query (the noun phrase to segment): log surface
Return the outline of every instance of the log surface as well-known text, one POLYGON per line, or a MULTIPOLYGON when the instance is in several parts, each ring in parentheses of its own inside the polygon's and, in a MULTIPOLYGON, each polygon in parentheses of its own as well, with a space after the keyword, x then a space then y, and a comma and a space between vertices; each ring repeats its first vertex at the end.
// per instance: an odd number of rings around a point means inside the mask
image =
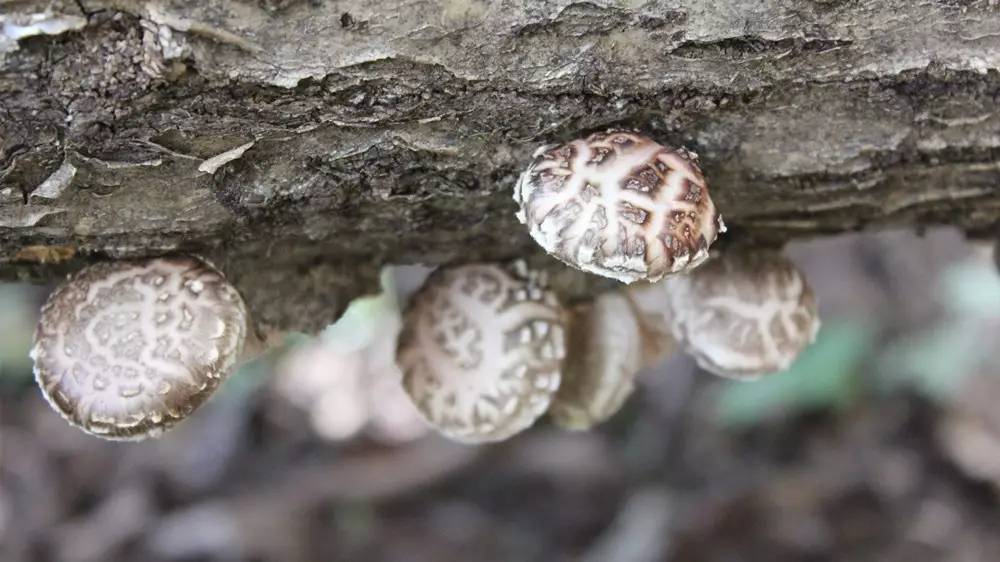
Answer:
POLYGON ((1000 224, 1000 11, 997 0, 562 0, 326 0, 96 1, 0 0, 0 277, 50 281, 90 260, 183 252, 201 254, 219 265, 240 288, 262 326, 313 331, 335 319, 352 297, 377 289, 377 272, 384 263, 436 263, 526 256, 560 270, 539 252, 513 215, 512 184, 536 147, 612 126, 634 127, 699 154, 717 204, 731 229, 722 244, 765 243, 871 227, 953 224, 974 235, 997 235, 1000 224))

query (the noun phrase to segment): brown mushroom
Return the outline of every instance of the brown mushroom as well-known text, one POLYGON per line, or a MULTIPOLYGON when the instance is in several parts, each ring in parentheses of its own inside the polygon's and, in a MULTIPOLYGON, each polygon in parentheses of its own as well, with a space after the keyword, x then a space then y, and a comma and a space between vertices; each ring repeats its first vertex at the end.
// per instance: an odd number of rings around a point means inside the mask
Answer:
POLYGON ((691 270, 708 258, 708 249, 725 227, 710 197, 707 184, 693 154, 682 149, 676 151, 633 131, 611 130, 565 144, 544 146, 536 151, 533 162, 520 178, 513 197, 519 206, 518 219, 529 227, 530 234, 546 251, 566 263, 579 269, 628 283, 640 280, 657 281, 665 276, 691 270))
POLYGON ((441 268, 430 276, 420 291, 413 296, 405 314, 397 354, 398 363, 403 371, 403 386, 423 416, 436 430, 457 442, 475 443, 503 440, 531 426, 547 409, 561 381, 561 364, 565 355, 562 310, 554 294, 544 289, 540 278, 521 265, 510 267, 484 264, 441 268))
POLYGON ((674 335, 695 358, 701 367, 715 374, 740 379, 754 379, 766 374, 786 370, 802 350, 814 340, 820 325, 815 298, 804 276, 789 260, 778 253, 767 250, 725 254, 687 275, 668 279, 659 284, 668 296, 674 335))
POLYGON ((606 420, 619 411, 634 390, 636 375, 642 367, 642 348, 638 322, 626 297, 616 292, 601 294, 593 302, 573 308, 569 326, 568 351, 563 380, 549 411, 554 422, 561 427, 572 430, 586 430, 606 420))
POLYGON ((234 367, 248 332, 248 314, 242 298, 220 272, 207 263, 189 256, 99 263, 77 272, 53 292, 42 310, 31 355, 35 364, 35 377, 46 399, 68 422, 93 435, 112 440, 139 440, 158 435, 188 415, 209 397, 234 367))

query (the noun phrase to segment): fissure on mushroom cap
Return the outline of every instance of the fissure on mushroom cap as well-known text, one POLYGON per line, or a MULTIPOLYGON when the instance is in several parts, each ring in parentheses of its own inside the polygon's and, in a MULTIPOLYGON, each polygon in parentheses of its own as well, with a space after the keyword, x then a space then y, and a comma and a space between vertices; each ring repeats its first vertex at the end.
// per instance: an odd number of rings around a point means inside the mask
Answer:
POLYGON ((639 325, 626 297, 617 293, 606 293, 599 296, 591 303, 573 309, 569 329, 568 354, 561 386, 550 408, 550 414, 557 425, 572 430, 586 430, 606 420, 619 411, 634 390, 636 375, 643 365, 639 325))
POLYGON ((465 265, 438 269, 413 298, 406 312, 397 355, 402 370, 404 387, 426 420, 445 436, 461 442, 474 443, 503 440, 531 426, 547 409, 561 381, 560 366, 565 355, 562 311, 554 295, 542 287, 539 279, 522 266, 507 268, 491 265, 465 265))
POLYGON ((47 401, 72 424, 93 435, 114 440, 137 440, 155 436, 190 414, 211 394, 230 372, 241 350, 248 328, 247 310, 241 297, 216 269, 194 258, 179 257, 134 261, 99 263, 76 273, 54 291, 42 310, 32 350, 36 379, 47 401))
POLYGON ((775 252, 758 251, 727 254, 711 261, 690 274, 667 279, 659 284, 668 293, 674 334, 704 369, 719 375, 740 379, 751 379, 787 369, 803 349, 814 340, 820 326, 815 298, 802 273, 786 258, 775 252))
POLYGON ((726 228, 712 201, 703 175, 692 154, 683 150, 672 150, 636 132, 613 130, 564 144, 545 146, 536 151, 534 161, 519 179, 513 196, 519 206, 518 219, 528 225, 532 237, 550 254, 579 269, 628 283, 644 279, 655 281, 668 275, 691 270, 707 259, 709 247, 726 228))

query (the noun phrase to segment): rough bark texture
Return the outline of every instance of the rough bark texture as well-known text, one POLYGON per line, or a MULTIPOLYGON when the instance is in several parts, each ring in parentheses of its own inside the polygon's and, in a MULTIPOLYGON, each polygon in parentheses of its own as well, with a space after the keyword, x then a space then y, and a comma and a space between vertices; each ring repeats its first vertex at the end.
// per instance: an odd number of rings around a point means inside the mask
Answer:
MULTIPOLYGON (((977 235, 996 235, 1000 216, 1000 8, 995 0, 560 0, 314 0, 98 1, 0 0, 0 270, 0 276, 49 280, 89 260, 182 251, 209 256, 235 281, 263 326, 313 330, 336 318, 351 297, 376 288, 377 269, 384 263, 461 261, 526 256, 564 270, 540 254, 514 217, 510 195, 515 178, 539 143, 569 139, 611 125, 631 126, 700 154, 716 202, 731 228, 722 244, 765 243, 872 226, 953 224, 977 235)), ((565 283, 589 283, 567 273, 565 283)))

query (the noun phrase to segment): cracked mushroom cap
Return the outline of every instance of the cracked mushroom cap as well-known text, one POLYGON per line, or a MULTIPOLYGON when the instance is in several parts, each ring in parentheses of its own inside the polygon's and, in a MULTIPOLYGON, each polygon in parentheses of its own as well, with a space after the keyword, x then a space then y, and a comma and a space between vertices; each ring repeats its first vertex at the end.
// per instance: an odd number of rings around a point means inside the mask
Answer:
POLYGON ((599 296, 591 303, 574 308, 569 325, 568 352, 562 384, 550 408, 550 415, 556 424, 569 430, 587 430, 606 420, 619 411, 634 389, 636 375, 642 367, 642 347, 638 322, 626 297, 618 293, 606 293, 599 296))
POLYGON ((459 442, 477 443, 503 440, 531 426, 547 409, 560 383, 562 361, 565 355, 562 310, 553 293, 544 289, 537 276, 527 271, 522 265, 506 268, 494 265, 466 265, 438 269, 413 297, 404 317, 404 324, 397 350, 397 360, 403 372, 403 387, 425 419, 443 435, 459 442))
POLYGON ((533 162, 519 179, 513 196, 519 207, 517 218, 529 227, 530 234, 546 251, 568 264, 582 270, 628 283, 640 280, 657 281, 665 276, 691 270, 708 258, 708 248, 726 228, 709 195, 708 187, 694 155, 684 150, 673 150, 635 132, 612 130, 565 144, 544 146, 536 151, 533 162))
POLYGON ((98 263, 76 273, 54 291, 43 308, 32 351, 36 379, 47 401, 71 424, 95 436, 113 440, 139 440, 158 435, 186 417, 211 395, 235 365, 248 331, 248 315, 242 298, 217 269, 190 256, 133 261, 98 263))
POLYGON ((814 340, 820 325, 815 298, 802 273, 786 258, 776 252, 751 252, 720 256, 688 275, 668 279, 661 284, 669 297, 674 334, 702 368, 719 375, 737 379, 752 379, 789 368, 800 352, 814 340))

